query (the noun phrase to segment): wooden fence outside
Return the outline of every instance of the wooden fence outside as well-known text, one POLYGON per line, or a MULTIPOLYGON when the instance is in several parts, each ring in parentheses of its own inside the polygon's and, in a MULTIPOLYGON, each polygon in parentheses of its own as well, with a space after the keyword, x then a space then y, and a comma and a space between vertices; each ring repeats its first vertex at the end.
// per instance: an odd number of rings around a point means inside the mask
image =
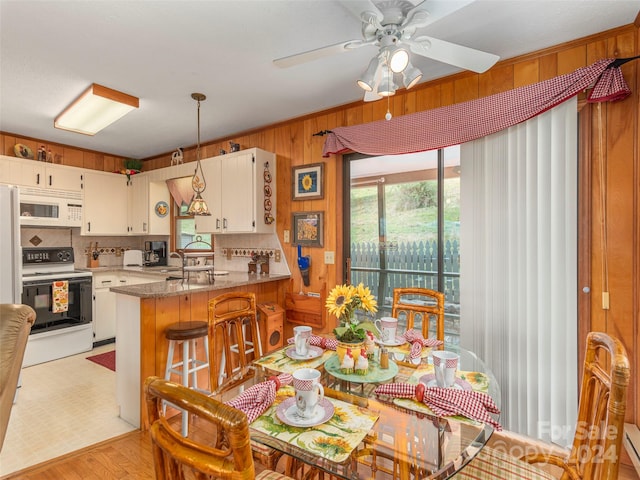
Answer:
MULTIPOLYGON (((361 282, 376 294, 381 312, 378 316, 390 314, 394 288, 405 287, 414 287, 438 290, 438 260, 437 241, 405 242, 388 242, 384 244, 371 242, 355 243, 351 244, 351 283, 356 284, 361 282)), ((459 330, 459 272, 460 264, 459 241, 449 240, 444 242, 444 260, 443 271, 446 314, 445 327, 447 334, 457 337, 459 330)))

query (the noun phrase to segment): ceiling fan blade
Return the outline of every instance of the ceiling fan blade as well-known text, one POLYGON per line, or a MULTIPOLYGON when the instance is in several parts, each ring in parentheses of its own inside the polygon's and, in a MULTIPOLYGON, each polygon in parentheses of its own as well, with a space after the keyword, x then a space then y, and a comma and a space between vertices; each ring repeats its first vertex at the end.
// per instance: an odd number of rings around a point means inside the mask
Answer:
POLYGON ((405 25, 412 21, 412 17, 422 10, 426 10, 429 13, 427 25, 433 23, 476 1, 477 0, 459 0, 437 1, 426 0, 421 2, 409 11, 408 11, 406 16, 407 20, 403 22, 405 25))
POLYGON ((277 66, 281 68, 286 68, 332 55, 341 53, 357 47, 359 43, 363 43, 359 40, 352 40, 343 42, 292 55, 276 59, 272 62, 277 66))
POLYGON ((374 12, 378 17, 379 21, 381 21, 383 17, 382 14, 375 3, 370 0, 350 0, 348 1, 338 2, 341 6, 347 10, 356 18, 361 19, 362 12, 374 12))
POLYGON ((427 36, 421 36, 411 40, 405 40, 412 52, 422 56, 478 73, 482 73, 489 69, 501 58, 497 55, 427 36))

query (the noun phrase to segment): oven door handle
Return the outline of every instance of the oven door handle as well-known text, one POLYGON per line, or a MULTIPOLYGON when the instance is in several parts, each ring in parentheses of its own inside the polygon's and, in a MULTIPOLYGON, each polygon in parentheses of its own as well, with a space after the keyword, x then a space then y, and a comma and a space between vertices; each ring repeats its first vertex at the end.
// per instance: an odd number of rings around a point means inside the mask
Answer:
POLYGON ((62 277, 56 280, 31 280, 23 281, 23 287, 46 286, 51 286, 56 281, 68 281, 69 285, 76 284, 87 283, 91 283, 92 277, 75 278, 67 279, 62 277))

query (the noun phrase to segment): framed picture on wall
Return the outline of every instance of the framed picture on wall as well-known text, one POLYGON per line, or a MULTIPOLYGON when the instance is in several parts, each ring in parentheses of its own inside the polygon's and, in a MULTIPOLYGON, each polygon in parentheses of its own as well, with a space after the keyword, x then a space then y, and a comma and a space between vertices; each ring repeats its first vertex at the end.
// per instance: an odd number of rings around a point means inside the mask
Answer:
POLYGON ((292 200, 310 200, 323 198, 323 176, 324 162, 292 167, 292 185, 293 189, 292 200))
POLYGON ((323 212, 317 211, 315 212, 292 212, 293 245, 299 245, 313 247, 323 247, 323 212))

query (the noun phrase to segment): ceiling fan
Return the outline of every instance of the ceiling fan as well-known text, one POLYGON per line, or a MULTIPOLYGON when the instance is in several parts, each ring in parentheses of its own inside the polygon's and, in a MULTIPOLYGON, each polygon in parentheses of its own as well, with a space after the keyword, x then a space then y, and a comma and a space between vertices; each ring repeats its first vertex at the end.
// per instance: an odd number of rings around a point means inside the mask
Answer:
POLYGON ((356 83, 365 91, 364 101, 371 101, 394 95, 397 88, 401 85, 408 89, 417 84, 423 76, 421 71, 411 64, 411 54, 418 55, 479 73, 486 71, 499 60, 499 56, 425 35, 415 36, 416 31, 438 20, 473 1, 469 0, 435 3, 428 0, 420 1, 417 5, 408 0, 369 0, 344 2, 344 6, 358 15, 362 22, 362 40, 351 40, 273 60, 275 65, 284 68, 290 67, 327 56, 366 46, 378 46, 378 52, 356 83), (433 10, 430 12, 420 7, 428 3, 433 3, 433 10))

